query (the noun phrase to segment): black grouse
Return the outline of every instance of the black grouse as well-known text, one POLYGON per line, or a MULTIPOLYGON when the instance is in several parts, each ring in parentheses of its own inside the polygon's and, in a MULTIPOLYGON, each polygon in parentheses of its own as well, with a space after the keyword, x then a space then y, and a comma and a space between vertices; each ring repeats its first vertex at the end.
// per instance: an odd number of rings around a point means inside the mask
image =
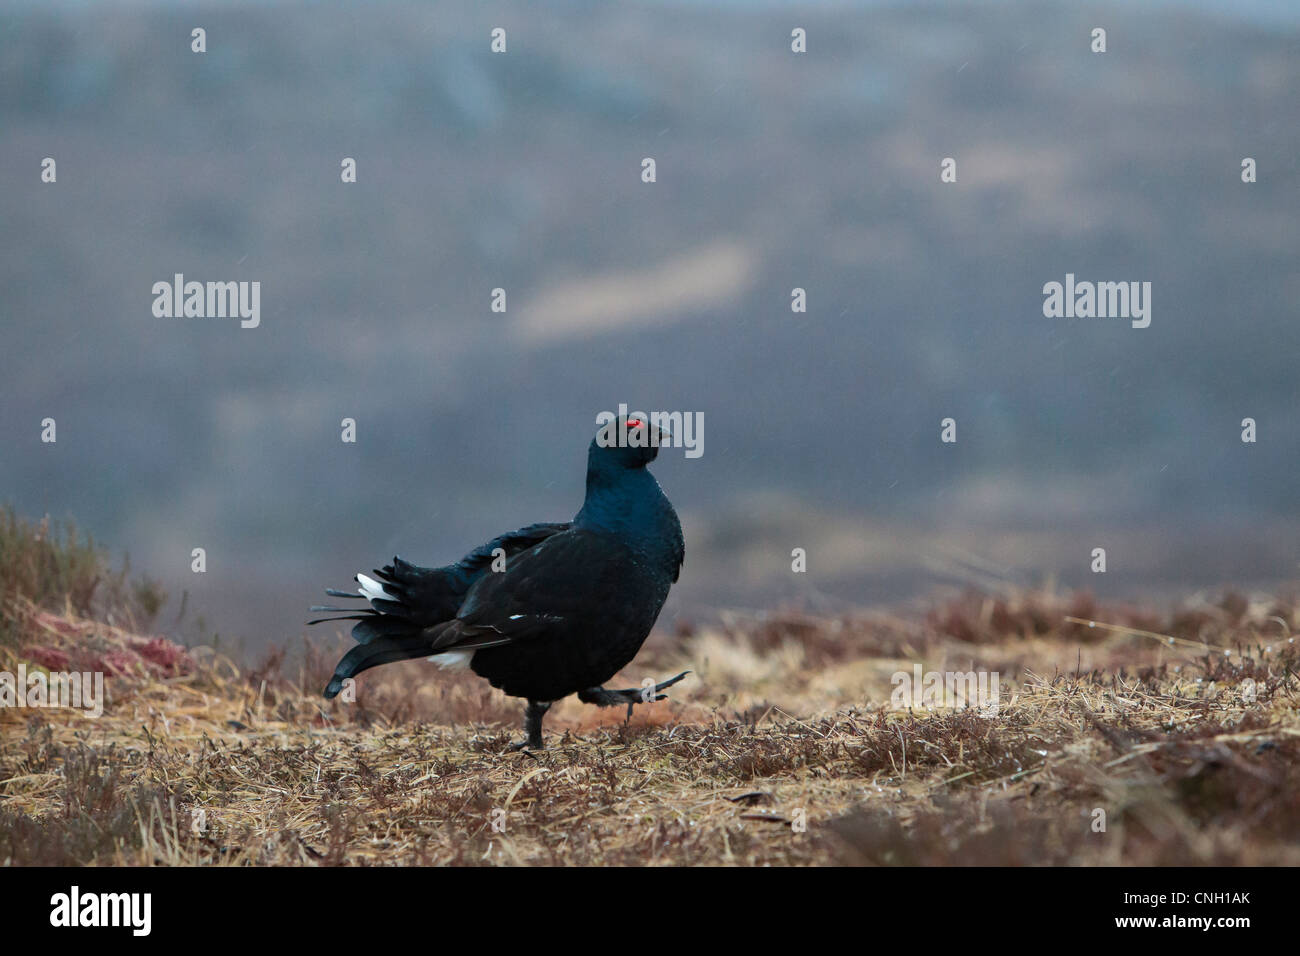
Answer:
POLYGON ((424 568, 398 558, 371 576, 357 574, 358 593, 326 589, 334 597, 368 600, 369 608, 312 607, 313 611, 342 613, 310 622, 357 620, 351 634, 358 643, 340 661, 323 695, 333 699, 346 679, 388 662, 427 657, 445 666, 468 667, 507 694, 526 699, 526 739, 514 748, 543 748, 542 719, 553 702, 575 692, 581 701, 602 706, 628 705, 665 698, 660 692, 682 679, 687 671, 652 687, 612 690, 600 686, 634 658, 653 626, 684 560, 684 542, 678 516, 647 467, 670 435, 642 418, 624 417, 603 424, 589 447, 585 501, 572 522, 534 524, 484 543, 451 566, 424 568))

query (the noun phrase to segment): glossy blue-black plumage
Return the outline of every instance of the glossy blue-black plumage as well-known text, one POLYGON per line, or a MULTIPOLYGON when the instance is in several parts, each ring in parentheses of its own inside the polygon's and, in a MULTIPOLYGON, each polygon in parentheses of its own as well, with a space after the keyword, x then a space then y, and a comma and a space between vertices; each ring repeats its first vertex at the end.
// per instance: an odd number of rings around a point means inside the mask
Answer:
POLYGON ((509 694, 540 703, 595 689, 633 659, 650 631, 684 560, 684 543, 677 515, 646 466, 657 456, 659 435, 646 423, 631 428, 618 419, 603 428, 589 448, 585 502, 572 522, 536 524, 495 538, 445 568, 423 568, 398 559, 374 574, 383 589, 352 630, 358 643, 341 661, 324 695, 337 695, 344 679, 384 662, 456 652, 469 655, 472 669, 509 694), (638 427, 645 444, 609 444, 608 440, 638 427))

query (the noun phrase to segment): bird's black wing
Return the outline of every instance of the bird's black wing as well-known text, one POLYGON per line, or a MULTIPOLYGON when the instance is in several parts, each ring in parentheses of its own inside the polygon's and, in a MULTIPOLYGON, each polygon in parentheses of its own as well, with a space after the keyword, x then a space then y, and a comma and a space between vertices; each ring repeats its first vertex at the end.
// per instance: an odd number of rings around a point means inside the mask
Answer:
MULTIPOLYGON (((332 589, 327 592, 338 598, 369 599, 369 606, 353 614, 347 608, 317 607, 312 610, 338 614, 309 622, 356 620, 351 634, 358 643, 340 661, 324 694, 329 699, 339 693, 344 681, 372 667, 395 661, 427 656, 435 651, 431 629, 454 618, 468 591, 482 575, 489 574, 494 559, 504 556, 505 560, 570 527, 568 523, 541 523, 499 536, 469 553, 457 563, 441 568, 424 568, 395 557, 393 563, 375 571, 375 581, 359 574, 363 593, 354 594, 332 589)), ((478 646, 491 646, 495 641, 480 637, 478 646)))
POLYGON ((375 572, 387 592, 397 598, 396 602, 372 601, 372 605, 382 613, 395 614, 405 613, 415 623, 425 627, 454 618, 472 585, 490 571, 494 561, 500 558, 508 564, 511 558, 551 536, 569 528, 569 523, 537 523, 497 537, 473 550, 455 564, 437 569, 422 568, 395 557, 393 563, 375 572))
POLYGON ((549 634, 570 633, 587 627, 617 629, 631 623, 636 608, 623 595, 644 590, 638 579, 643 573, 630 549, 611 536, 587 530, 571 529, 552 535, 507 561, 505 572, 484 574, 472 585, 454 621, 434 630, 433 643, 438 650, 469 648, 513 643, 549 634))
POLYGON ((316 611, 337 613, 344 616, 317 619, 308 623, 336 620, 357 620, 352 632, 358 643, 368 643, 379 635, 427 628, 454 618, 475 581, 490 571, 493 562, 500 556, 505 561, 551 536, 568 529, 571 524, 566 523, 537 523, 497 537, 471 551, 455 564, 437 568, 421 567, 394 556, 393 562, 372 572, 379 589, 368 588, 365 581, 361 591, 353 593, 330 589, 328 593, 336 597, 369 600, 369 608, 314 607, 316 611))

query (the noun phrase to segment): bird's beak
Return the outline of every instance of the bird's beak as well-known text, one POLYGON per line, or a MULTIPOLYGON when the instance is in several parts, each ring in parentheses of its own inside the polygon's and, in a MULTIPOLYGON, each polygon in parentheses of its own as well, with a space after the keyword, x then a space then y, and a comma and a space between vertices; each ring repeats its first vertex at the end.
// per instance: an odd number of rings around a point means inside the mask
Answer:
POLYGON ((659 449, 665 447, 670 447, 674 436, 668 428, 655 424, 645 418, 633 425, 624 426, 629 436, 634 433, 642 435, 646 443, 640 447, 659 449))

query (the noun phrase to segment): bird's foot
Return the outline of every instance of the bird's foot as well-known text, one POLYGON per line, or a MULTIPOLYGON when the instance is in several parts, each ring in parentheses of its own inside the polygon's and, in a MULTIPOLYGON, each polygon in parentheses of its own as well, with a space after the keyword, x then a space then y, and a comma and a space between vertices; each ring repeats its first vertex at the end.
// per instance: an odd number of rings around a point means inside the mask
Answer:
POLYGON ((514 743, 509 748, 511 752, 523 752, 527 753, 533 750, 545 750, 542 734, 542 720, 553 703, 529 700, 525 712, 525 724, 526 740, 514 743))
POLYGON ((589 688, 579 692, 577 696, 581 701, 599 706, 611 706, 626 705, 628 709, 628 719, 630 719, 634 705, 640 703, 648 703, 666 699, 667 695, 660 692, 680 681, 690 672, 684 671, 674 677, 652 686, 648 684, 644 687, 612 690, 601 687, 589 688))

